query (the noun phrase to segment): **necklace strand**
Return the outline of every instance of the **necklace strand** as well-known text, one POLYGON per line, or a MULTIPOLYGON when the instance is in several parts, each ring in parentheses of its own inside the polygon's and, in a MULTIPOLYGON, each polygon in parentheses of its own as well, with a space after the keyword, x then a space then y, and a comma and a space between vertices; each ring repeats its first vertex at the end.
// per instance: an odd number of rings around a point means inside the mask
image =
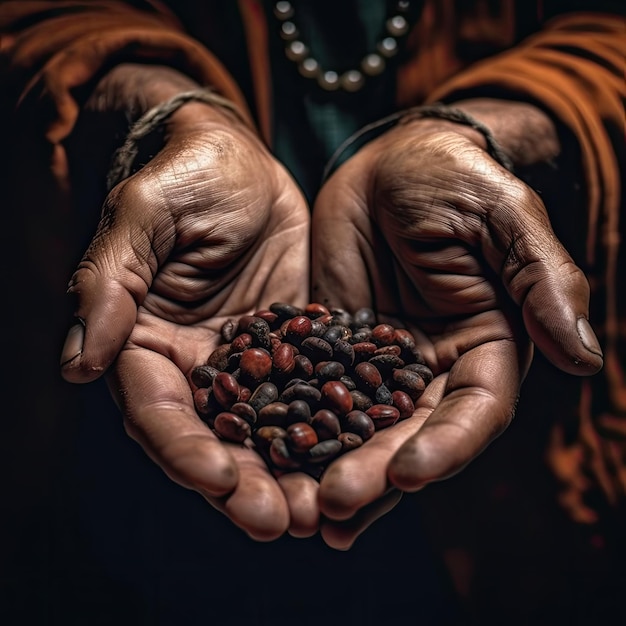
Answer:
POLYGON ((362 89, 368 77, 375 77, 383 72, 389 59, 398 53, 398 39, 407 34, 409 25, 405 16, 411 6, 409 0, 401 0, 395 3, 395 11, 385 22, 385 36, 377 42, 376 51, 366 54, 362 59, 359 68, 350 69, 341 73, 335 70, 322 68, 319 62, 311 56, 309 48, 300 38, 300 33, 294 20, 295 12, 293 4, 286 0, 280 0, 274 4, 274 14, 280 23, 280 34, 285 43, 285 53, 288 59, 297 65, 299 73, 306 78, 314 80, 325 91, 342 90, 348 92, 356 92, 362 89))

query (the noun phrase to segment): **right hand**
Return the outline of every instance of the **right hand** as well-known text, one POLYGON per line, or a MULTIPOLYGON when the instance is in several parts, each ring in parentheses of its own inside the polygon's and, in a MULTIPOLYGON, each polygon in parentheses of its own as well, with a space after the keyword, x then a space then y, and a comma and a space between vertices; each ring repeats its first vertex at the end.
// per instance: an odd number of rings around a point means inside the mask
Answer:
MULTIPOLYGON (((61 370, 66 381, 86 384, 106 373, 110 390, 124 416, 125 429, 170 478, 185 487, 196 490, 254 539, 271 540, 283 534, 294 523, 289 510, 289 498, 255 451, 221 441, 196 415, 189 379, 193 367, 204 362, 220 341, 220 330, 224 322, 280 301, 304 305, 308 299, 309 247, 309 211, 303 195, 287 171, 271 155, 254 133, 227 113, 202 103, 188 103, 170 118, 166 144, 147 165, 114 187, 105 201, 99 227, 72 278, 68 291, 77 297, 76 315, 81 321, 70 330, 63 350, 61 370)), ((313 494, 312 478, 301 476, 306 492, 313 494)))

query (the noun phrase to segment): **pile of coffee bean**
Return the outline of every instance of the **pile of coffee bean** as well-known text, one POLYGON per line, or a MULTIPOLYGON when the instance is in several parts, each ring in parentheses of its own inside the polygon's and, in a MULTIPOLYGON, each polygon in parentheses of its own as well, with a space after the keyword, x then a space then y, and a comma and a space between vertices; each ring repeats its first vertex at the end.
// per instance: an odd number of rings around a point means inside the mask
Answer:
POLYGON ((319 477, 330 461, 370 439, 374 433, 412 415, 418 399, 433 377, 409 330, 378 322, 373 310, 364 307, 352 314, 343 309, 327 307, 319 303, 310 303, 304 308, 278 302, 265 309, 237 319, 229 319, 221 329, 222 342, 203 364, 193 369, 191 379, 197 413, 223 440, 252 445, 271 467, 280 470, 302 470, 319 477))

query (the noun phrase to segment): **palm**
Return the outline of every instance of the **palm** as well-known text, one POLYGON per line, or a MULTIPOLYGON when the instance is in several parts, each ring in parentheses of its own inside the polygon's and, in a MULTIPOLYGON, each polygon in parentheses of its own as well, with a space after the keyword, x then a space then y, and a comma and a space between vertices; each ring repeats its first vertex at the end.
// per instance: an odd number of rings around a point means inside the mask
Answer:
POLYGON ((124 414, 126 429, 173 480, 199 491, 251 535, 264 540, 283 533, 289 523, 289 511, 282 490, 256 454, 237 446, 225 445, 201 422, 195 411, 188 377, 193 367, 205 361, 220 340, 219 332, 226 319, 249 313, 280 300, 303 304, 308 294, 308 241, 309 213, 301 194, 287 173, 255 141, 242 141, 238 134, 210 132, 169 144, 142 170, 116 187, 108 198, 100 227, 73 279, 73 289, 79 296, 79 315, 85 319, 85 339, 81 359, 66 366, 63 374, 82 383, 96 376, 112 361, 108 374, 109 385, 124 414))
POLYGON ((338 460, 327 472, 320 486, 321 508, 331 519, 347 521, 326 526, 327 541, 340 546, 354 539, 354 514, 383 496, 391 485, 410 491, 459 471, 508 425, 532 352, 527 330, 542 342, 542 347, 563 369, 574 370, 567 357, 581 348, 578 337, 570 331, 586 307, 586 282, 553 235, 544 208, 537 196, 465 138, 448 133, 425 139, 393 132, 366 147, 337 171, 320 193, 313 213, 313 297, 353 310, 366 305, 414 330, 422 352, 437 376, 424 394, 413 417, 381 432, 360 449, 338 460))

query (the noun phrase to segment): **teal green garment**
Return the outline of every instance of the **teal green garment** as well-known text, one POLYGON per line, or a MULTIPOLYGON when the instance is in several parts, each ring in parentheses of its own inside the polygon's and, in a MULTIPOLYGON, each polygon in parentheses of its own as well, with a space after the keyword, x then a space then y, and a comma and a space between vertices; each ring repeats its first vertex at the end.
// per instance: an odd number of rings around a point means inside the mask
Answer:
MULTIPOLYGON (((381 75, 367 78, 363 89, 354 93, 336 91, 327 93, 317 85, 316 81, 300 76, 297 65, 285 56, 285 44, 280 35, 280 23, 273 13, 274 2, 267 2, 274 103, 273 136, 274 153, 291 172, 311 202, 319 189, 324 168, 338 146, 347 138, 366 124, 390 113, 394 107, 395 82, 394 59, 387 64, 387 68, 381 75)), ((300 33, 299 39, 308 46, 311 56, 317 60, 324 69, 341 72, 358 68, 363 57, 376 50, 377 42, 385 36, 385 22, 389 15, 388 4, 385 0, 293 0, 295 11, 293 19, 300 33)), ((344 160, 352 153, 348 150, 343 155, 344 160)))

